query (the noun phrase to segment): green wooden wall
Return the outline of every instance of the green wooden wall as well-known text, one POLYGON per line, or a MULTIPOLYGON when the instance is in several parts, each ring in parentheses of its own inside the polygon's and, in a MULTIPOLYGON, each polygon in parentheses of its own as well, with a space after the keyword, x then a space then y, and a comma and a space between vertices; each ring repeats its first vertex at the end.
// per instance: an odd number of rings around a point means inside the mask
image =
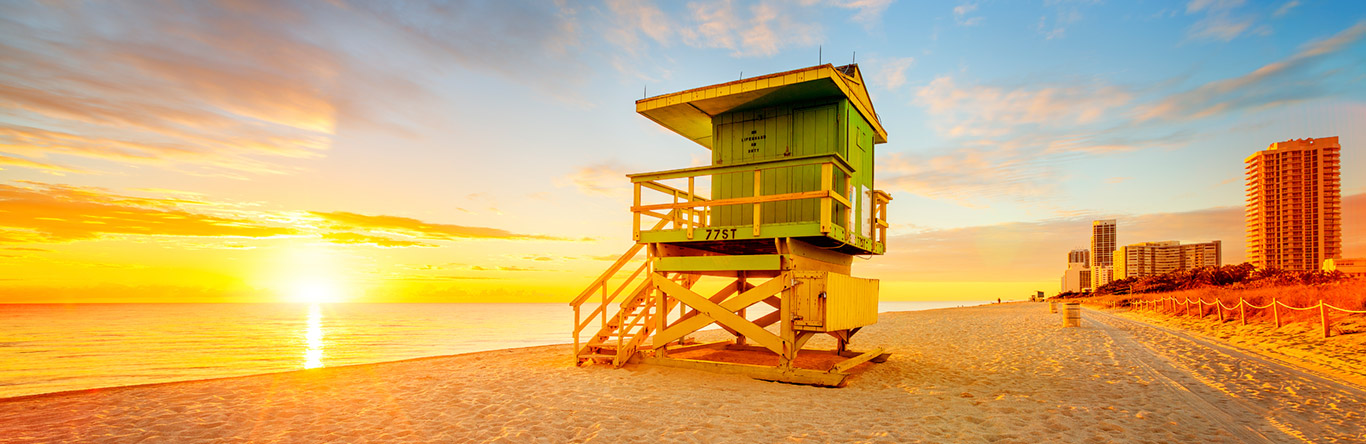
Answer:
MULTIPOLYGON (((713 117, 712 165, 732 165, 794 157, 834 153, 845 159, 856 172, 849 178, 837 169, 835 173, 835 187, 842 192, 851 180, 855 190, 850 200, 858 207, 851 224, 845 225, 850 215, 838 205, 834 216, 837 225, 858 228, 860 219, 867 218, 871 201, 866 193, 871 190, 873 179, 873 134, 871 126, 846 99, 811 102, 729 112, 713 117)), ((820 186, 820 167, 815 165, 765 171, 760 190, 766 195, 818 190, 820 186)), ((766 203, 761 210, 763 224, 816 222, 819 216, 818 199, 766 203)), ((753 196, 754 183, 752 173, 733 173, 715 176, 712 183, 713 199, 753 196)), ((752 208, 749 204, 717 207, 713 215, 712 226, 750 225, 753 221, 752 208)), ((869 228, 866 219, 860 237, 868 237, 869 228)))

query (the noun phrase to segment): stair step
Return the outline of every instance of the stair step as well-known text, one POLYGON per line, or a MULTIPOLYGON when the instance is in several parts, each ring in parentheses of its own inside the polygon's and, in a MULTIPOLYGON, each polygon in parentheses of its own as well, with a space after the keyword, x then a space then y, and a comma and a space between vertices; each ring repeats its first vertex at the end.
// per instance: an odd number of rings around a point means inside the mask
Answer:
POLYGON ((599 354, 594 354, 580 355, 579 358, 582 359, 613 359, 616 357, 616 353, 610 354, 603 354, 597 353, 599 354))

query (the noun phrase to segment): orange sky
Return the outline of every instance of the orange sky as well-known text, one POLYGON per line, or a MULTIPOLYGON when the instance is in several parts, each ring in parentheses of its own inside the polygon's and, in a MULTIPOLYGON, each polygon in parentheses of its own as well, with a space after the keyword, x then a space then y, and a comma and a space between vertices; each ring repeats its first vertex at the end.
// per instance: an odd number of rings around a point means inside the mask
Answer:
POLYGON ((300 301, 567 302, 630 245, 628 174, 701 165, 710 157, 705 150, 634 113, 634 99, 654 95, 850 57, 859 61, 890 142, 877 146, 877 187, 892 193, 888 255, 855 261, 855 275, 882 279, 883 300, 995 300, 1056 291, 1068 249, 1086 247, 1091 219, 1119 219, 1119 243, 1223 240, 1225 263, 1243 260, 1242 158, 1274 142, 1299 137, 1341 136, 1345 256, 1366 256, 1366 184, 1360 176, 1366 131, 1366 91, 1359 87, 1366 65, 1359 56, 1366 29, 1355 3, 1310 4, 1279 9, 1231 3, 1179 11, 1127 4, 1009 4, 962 8, 886 2, 804 2, 783 6, 738 2, 545 2, 534 7, 499 1, 466 8, 362 2, 210 1, 181 3, 8 3, 1 5, 0 120, 0 302, 259 302, 300 301))

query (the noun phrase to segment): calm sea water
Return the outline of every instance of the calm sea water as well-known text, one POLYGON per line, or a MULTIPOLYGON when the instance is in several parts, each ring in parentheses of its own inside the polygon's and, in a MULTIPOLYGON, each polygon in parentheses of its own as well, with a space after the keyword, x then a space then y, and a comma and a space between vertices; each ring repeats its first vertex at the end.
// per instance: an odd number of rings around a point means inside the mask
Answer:
MULTIPOLYGON (((60 391, 257 374, 319 367, 369 363, 570 342, 571 309, 565 304, 120 304, 0 305, 0 398, 60 391)), ((982 304, 986 301, 881 302, 881 311, 909 311, 982 304)))

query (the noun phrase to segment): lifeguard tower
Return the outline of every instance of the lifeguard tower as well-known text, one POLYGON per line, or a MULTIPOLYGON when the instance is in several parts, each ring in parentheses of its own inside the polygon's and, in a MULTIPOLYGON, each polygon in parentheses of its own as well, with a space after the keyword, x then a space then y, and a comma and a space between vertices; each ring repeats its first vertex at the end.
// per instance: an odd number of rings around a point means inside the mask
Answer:
POLYGON ((850 368, 868 361, 882 362, 888 357, 879 349, 861 353, 848 350, 848 342, 860 328, 877 322, 878 280, 850 277, 853 256, 882 254, 885 250, 887 193, 874 189, 874 145, 886 142, 886 134, 875 112, 858 66, 827 64, 637 100, 636 112, 712 151, 709 166, 628 175, 633 185, 633 237, 636 243, 571 303, 575 313, 574 354, 579 364, 610 363, 619 367, 628 362, 745 374, 760 379, 825 386, 842 386, 850 368), (705 349, 766 355, 768 359, 707 360, 682 357, 705 349), (734 338, 706 344, 686 341, 689 335, 714 324, 734 338), (835 358, 822 368, 797 365, 799 353, 824 353, 835 358), (835 351, 803 350, 809 339, 822 333, 835 337, 835 351), (700 292, 702 278, 720 282, 717 290, 700 292), (756 305, 774 310, 760 317, 746 315, 756 305))

